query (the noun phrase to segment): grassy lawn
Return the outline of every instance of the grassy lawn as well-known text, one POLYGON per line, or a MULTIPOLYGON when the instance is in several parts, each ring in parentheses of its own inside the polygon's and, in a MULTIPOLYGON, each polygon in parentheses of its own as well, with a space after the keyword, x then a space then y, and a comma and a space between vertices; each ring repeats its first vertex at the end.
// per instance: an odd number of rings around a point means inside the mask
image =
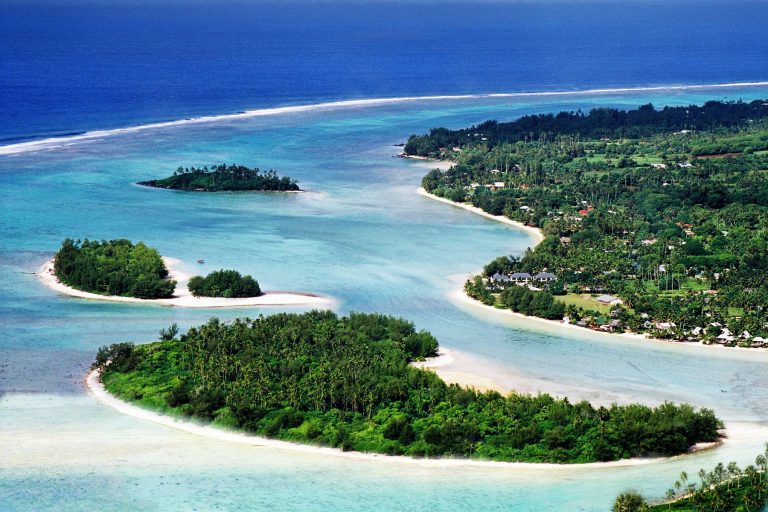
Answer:
POLYGON ((708 290, 710 287, 708 282, 692 278, 687 278, 682 281, 680 289, 676 290, 659 290, 657 287, 656 282, 652 280, 646 281, 643 284, 646 289, 651 292, 658 292, 662 295, 667 296, 672 296, 685 295, 690 290, 699 291, 708 290))
POLYGON ((657 163, 662 163, 663 161, 659 156, 655 155, 644 155, 636 154, 632 155, 632 159, 636 161, 639 165, 657 163))
POLYGON ((597 154, 591 153, 593 154, 589 154, 583 158, 585 161, 591 163, 604 162, 608 160, 604 154, 597 154))
POLYGON ((567 295, 561 296, 555 296, 555 299, 567 305, 571 304, 584 309, 597 311, 602 314, 609 314, 611 310, 617 306, 605 305, 595 300, 592 295, 586 294, 568 293, 567 295))

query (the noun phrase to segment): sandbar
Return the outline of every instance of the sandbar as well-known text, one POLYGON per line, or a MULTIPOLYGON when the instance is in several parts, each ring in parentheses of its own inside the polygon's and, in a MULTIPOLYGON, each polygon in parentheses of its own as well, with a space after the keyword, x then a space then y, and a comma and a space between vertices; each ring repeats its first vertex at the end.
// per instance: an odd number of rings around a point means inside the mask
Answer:
POLYGON ((163 259, 169 272, 169 278, 177 281, 174 297, 165 299, 142 299, 138 298, 98 294, 79 290, 60 282, 54 272, 54 260, 47 261, 41 268, 37 274, 45 286, 61 294, 84 299, 130 303, 155 304, 165 306, 189 308, 221 308, 267 306, 310 306, 320 308, 331 308, 335 301, 331 298, 308 293, 279 291, 266 292, 262 295, 257 297, 235 298, 211 297, 195 297, 189 290, 187 284, 191 276, 173 267, 181 264, 179 260, 165 256, 163 259))

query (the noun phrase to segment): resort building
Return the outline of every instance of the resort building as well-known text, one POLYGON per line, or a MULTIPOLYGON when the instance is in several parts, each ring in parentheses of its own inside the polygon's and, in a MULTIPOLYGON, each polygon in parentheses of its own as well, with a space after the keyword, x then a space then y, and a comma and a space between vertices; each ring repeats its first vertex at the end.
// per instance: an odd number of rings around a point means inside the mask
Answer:
POLYGON ((557 278, 553 273, 547 272, 540 272, 533 277, 534 280, 538 282, 551 282, 556 280, 557 278))
POLYGON ((531 281, 532 277, 530 273, 524 272, 516 272, 512 274, 511 273, 510 279, 515 282, 527 282, 531 281))
POLYGON ((490 280, 495 283, 507 283, 511 281, 511 278, 508 276, 497 272, 491 276, 490 280))
POLYGON ((623 301, 619 298, 608 294, 604 294, 599 296, 594 299, 600 303, 614 305, 623 304, 623 301))

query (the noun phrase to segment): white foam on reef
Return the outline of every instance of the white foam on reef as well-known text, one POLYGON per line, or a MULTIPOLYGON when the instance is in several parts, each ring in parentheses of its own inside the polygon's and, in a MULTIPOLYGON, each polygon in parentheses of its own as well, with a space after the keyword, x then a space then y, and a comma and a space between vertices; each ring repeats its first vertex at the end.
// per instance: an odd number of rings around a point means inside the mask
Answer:
POLYGON ((90 131, 74 135, 54 137, 0 146, 0 155, 8 155, 67 147, 75 143, 97 140, 116 135, 125 134, 184 125, 193 125, 269 116, 351 108, 362 108, 421 101, 441 101, 476 99, 573 96, 675 91, 720 89, 768 86, 768 81, 708 84, 669 85, 591 89, 583 90, 472 94, 446 95, 412 96, 333 101, 306 105, 300 105, 255 109, 231 114, 213 115, 177 120, 144 124, 115 129, 90 131))

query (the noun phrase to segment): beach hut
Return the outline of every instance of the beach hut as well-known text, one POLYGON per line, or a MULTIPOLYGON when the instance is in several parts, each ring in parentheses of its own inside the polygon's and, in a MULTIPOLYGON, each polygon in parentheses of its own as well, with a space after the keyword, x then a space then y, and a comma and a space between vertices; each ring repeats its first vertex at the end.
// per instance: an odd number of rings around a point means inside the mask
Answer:
POLYGON ((721 334, 717 336, 716 341, 719 344, 725 344, 730 342, 734 342, 735 338, 730 332, 727 328, 724 328, 721 333, 721 334))

